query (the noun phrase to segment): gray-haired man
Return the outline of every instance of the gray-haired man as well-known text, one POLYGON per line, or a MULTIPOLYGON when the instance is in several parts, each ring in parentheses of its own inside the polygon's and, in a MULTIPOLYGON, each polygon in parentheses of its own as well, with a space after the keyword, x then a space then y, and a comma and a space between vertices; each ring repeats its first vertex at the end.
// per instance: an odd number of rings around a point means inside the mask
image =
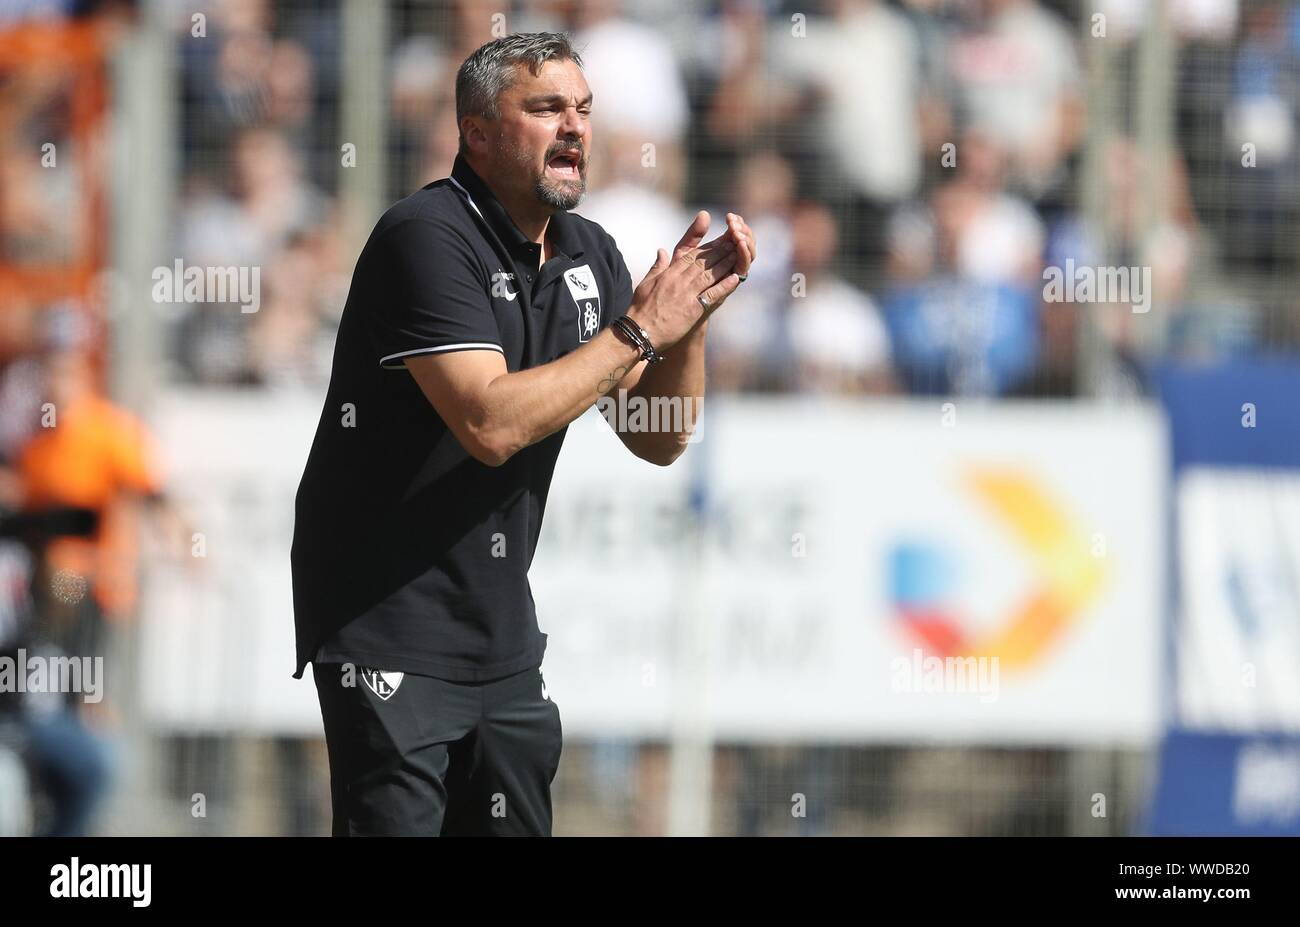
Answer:
MULTIPOLYGON (((461 67, 455 84, 461 147, 451 174, 393 206, 379 221, 359 259, 338 334, 330 387, 298 495, 293 555, 298 677, 311 661, 320 699, 330 759, 335 834, 550 834, 550 788, 562 750, 559 713, 540 676, 547 635, 540 633, 527 577, 555 464, 568 424, 613 389, 635 397, 676 397, 687 410, 699 410, 704 391, 704 341, 708 317, 739 284, 755 256, 753 235, 740 216, 729 215, 725 234, 704 244, 709 215, 700 212, 670 257, 664 249, 636 291, 617 245, 599 226, 569 212, 584 194, 594 102, 577 55, 562 34, 508 36, 479 48, 461 67)), ((693 415, 675 429, 618 433, 633 454, 660 465, 672 464, 688 444, 693 415)))

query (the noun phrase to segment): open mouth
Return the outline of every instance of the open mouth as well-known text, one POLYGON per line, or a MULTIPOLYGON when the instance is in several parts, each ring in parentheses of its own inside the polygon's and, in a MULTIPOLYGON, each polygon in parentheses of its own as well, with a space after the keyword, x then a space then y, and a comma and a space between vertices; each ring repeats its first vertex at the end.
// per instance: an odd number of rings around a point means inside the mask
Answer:
POLYGON ((580 151, 570 150, 559 153, 547 162, 547 169, 553 174, 562 178, 576 180, 580 178, 580 172, 579 167, 581 159, 580 151))

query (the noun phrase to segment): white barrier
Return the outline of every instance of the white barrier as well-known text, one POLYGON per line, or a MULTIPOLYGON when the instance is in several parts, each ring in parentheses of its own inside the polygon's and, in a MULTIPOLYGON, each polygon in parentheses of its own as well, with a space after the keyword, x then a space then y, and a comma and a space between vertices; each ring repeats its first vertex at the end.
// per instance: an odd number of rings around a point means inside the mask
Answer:
MULTIPOLYGON (((840 403, 750 399, 712 402, 704 437, 667 470, 635 460, 594 411, 572 425, 559 462, 531 578, 542 629, 550 635, 545 678, 571 736, 663 736, 673 707, 675 620, 707 621, 709 687, 692 707, 719 739, 1142 743, 1156 735, 1159 711, 1159 616, 1164 603, 1164 433, 1155 410, 1042 403, 942 409, 939 402, 840 403), (698 554, 684 543, 690 484, 702 469, 714 506, 706 543, 698 554)), ((165 727, 317 733, 320 725, 313 684, 290 679, 293 657, 288 562, 294 492, 320 407, 318 396, 199 395, 166 398, 155 419, 178 493, 198 514, 209 554, 200 576, 166 567, 154 569, 147 587, 142 695, 150 718, 165 727)))

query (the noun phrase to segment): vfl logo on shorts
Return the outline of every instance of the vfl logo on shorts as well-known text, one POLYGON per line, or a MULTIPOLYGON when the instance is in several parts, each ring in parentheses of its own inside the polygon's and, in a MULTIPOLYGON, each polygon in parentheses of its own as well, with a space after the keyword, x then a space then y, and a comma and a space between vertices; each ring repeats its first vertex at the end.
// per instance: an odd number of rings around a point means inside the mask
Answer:
POLYGON ((404 672, 396 672, 382 671, 364 666, 361 670, 361 676, 366 685, 382 700, 386 701, 395 694, 404 677, 404 672))
POLYGON ((566 271, 563 278, 578 309, 578 339, 580 343, 587 342, 598 331, 600 318, 600 296, 597 283, 589 265, 585 264, 566 271))

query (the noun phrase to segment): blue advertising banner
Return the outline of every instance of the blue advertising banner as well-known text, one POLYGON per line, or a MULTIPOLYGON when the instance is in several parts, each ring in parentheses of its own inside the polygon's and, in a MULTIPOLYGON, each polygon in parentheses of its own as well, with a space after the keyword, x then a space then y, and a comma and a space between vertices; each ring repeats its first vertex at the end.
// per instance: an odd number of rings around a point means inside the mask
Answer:
POLYGON ((1167 735, 1161 750, 1158 783, 1148 822, 1148 833, 1160 836, 1300 836, 1300 737, 1284 734, 1243 735, 1174 730, 1167 735))
POLYGON ((1169 419, 1172 475, 1170 505, 1170 599, 1167 624, 1166 723, 1169 730, 1161 750, 1158 779, 1147 825, 1153 834, 1300 834, 1300 401, 1300 363, 1276 358, 1209 366, 1169 366, 1156 371, 1155 382, 1169 419))

